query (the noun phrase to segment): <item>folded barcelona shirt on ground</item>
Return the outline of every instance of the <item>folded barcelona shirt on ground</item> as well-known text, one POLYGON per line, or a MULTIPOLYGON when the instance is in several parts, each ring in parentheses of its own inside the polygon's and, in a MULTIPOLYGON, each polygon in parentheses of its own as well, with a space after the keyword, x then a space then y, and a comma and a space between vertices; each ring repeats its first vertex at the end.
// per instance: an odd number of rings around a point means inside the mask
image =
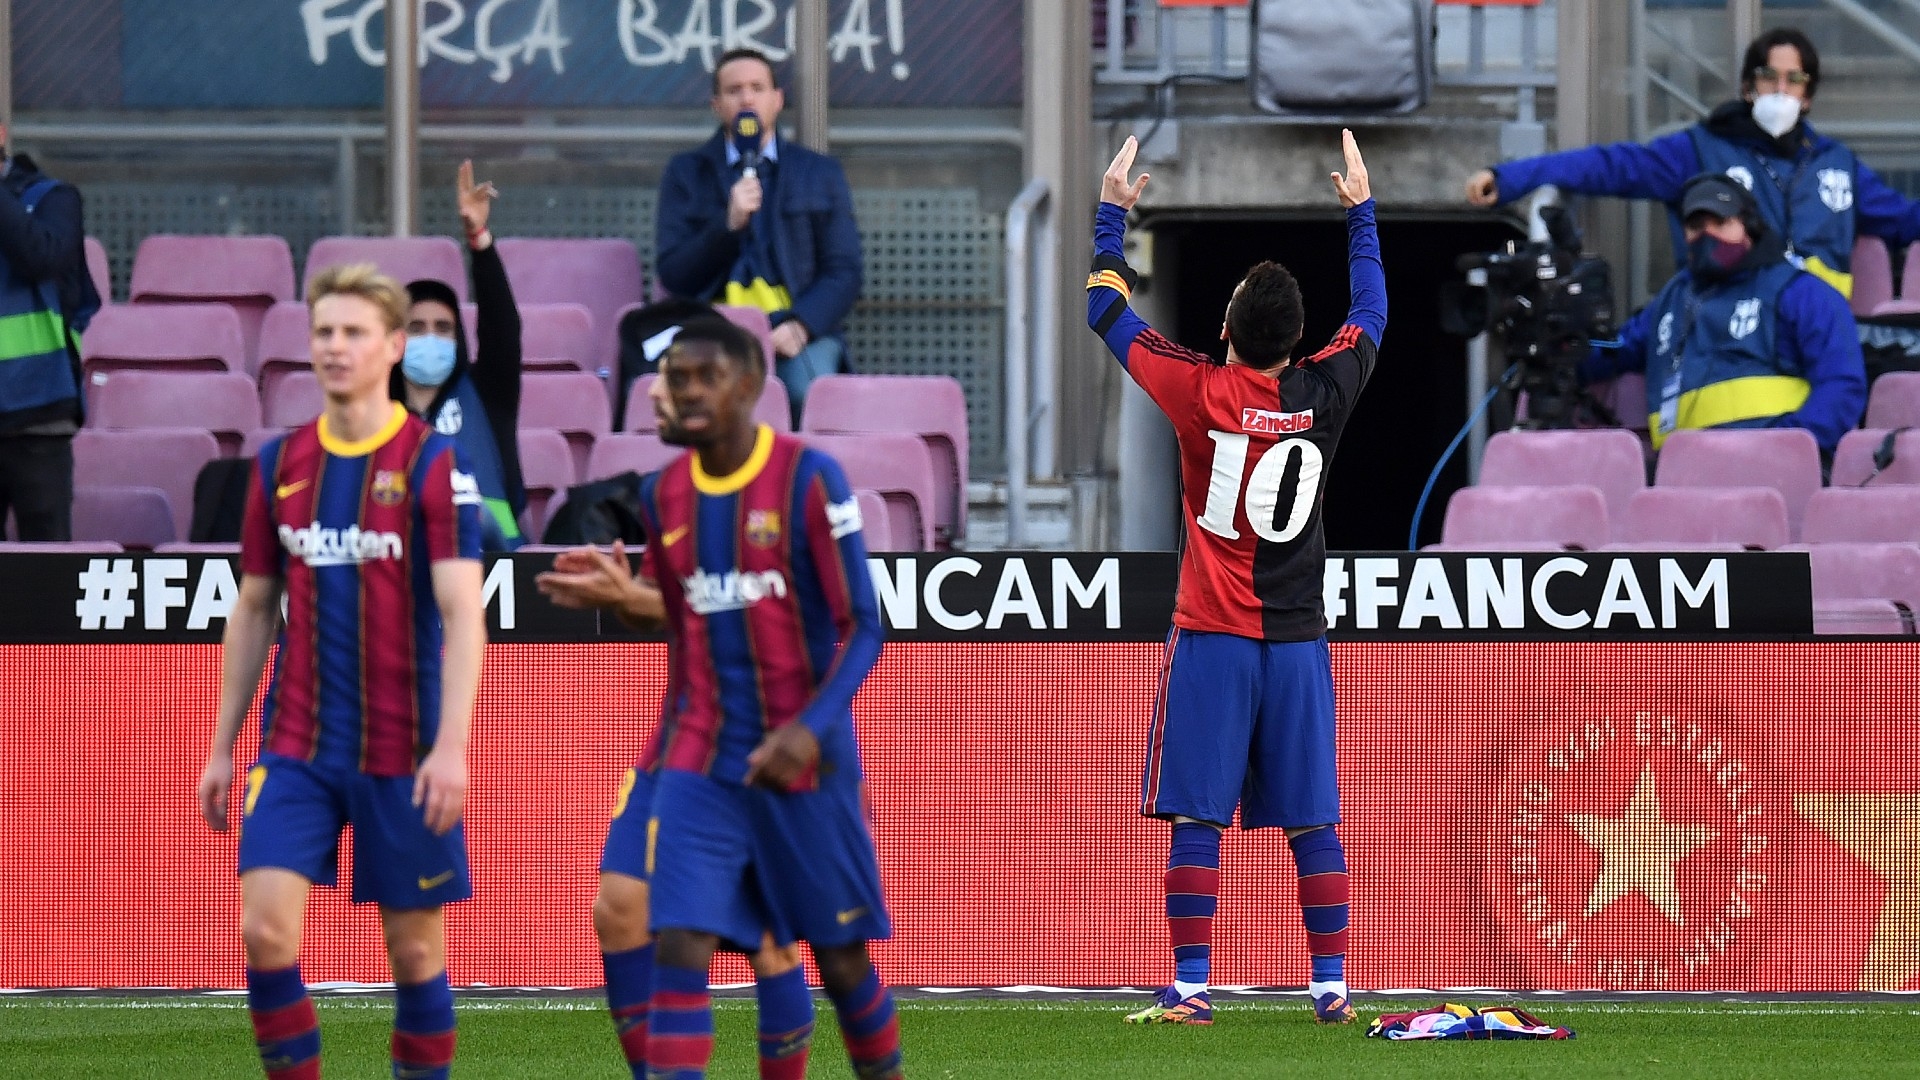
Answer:
POLYGON ((1370 1024, 1367 1037, 1382 1037, 1392 1040, 1447 1039, 1567 1039, 1576 1037, 1571 1029, 1549 1025, 1523 1010, 1510 1007, 1488 1007, 1477 1010, 1454 1003, 1446 1003, 1436 1007, 1417 1011, 1382 1015, 1370 1024))

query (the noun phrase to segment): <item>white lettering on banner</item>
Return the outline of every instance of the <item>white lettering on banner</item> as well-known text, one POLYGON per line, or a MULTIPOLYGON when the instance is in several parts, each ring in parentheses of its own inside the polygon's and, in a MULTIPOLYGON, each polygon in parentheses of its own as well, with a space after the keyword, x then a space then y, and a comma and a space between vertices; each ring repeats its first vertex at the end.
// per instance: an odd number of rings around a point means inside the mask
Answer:
POLYGON ((482 603, 484 609, 492 606, 497 598, 499 605, 498 615, 499 627, 502 631, 513 631, 517 624, 517 601, 513 559, 502 558, 498 560, 488 572, 483 582, 482 603))
POLYGON ((1419 629, 1424 619, 1435 618, 1442 629, 1461 629, 1463 622, 1446 576, 1444 565, 1439 560, 1417 559, 1409 579, 1406 601, 1402 608, 1399 623, 1400 629, 1419 629))
POLYGON ((299 529, 282 524, 278 531, 282 544, 289 554, 311 567, 344 566, 360 565, 370 561, 399 560, 404 557, 404 545, 400 536, 395 533, 361 529, 357 524, 344 530, 324 527, 317 522, 299 529))
POLYGON ((1069 592, 1082 609, 1091 610, 1098 598, 1105 596, 1105 627, 1113 631, 1120 627, 1119 561, 1114 558, 1103 559, 1090 581, 1082 583, 1068 558, 1055 557, 1052 566, 1054 583, 1053 606, 1055 628, 1064 630, 1068 627, 1067 604, 1069 592))
MULTIPOLYGON (((572 42, 563 31, 561 0, 424 0, 419 9, 420 34, 417 63, 424 67, 433 56, 465 67, 484 62, 492 68, 488 77, 496 83, 507 83, 515 72, 514 62, 531 67, 543 53, 554 74, 565 74, 565 49, 572 42), (495 20, 503 8, 538 3, 524 33, 515 41, 496 40, 495 20), (468 3, 478 3, 472 22, 472 48, 466 48, 448 39, 468 23, 468 3), (438 8, 442 18, 429 22, 431 8, 438 8)), ((358 59, 369 67, 382 68, 386 65, 386 48, 374 46, 370 29, 377 19, 383 25, 388 0, 361 0, 351 15, 335 13, 356 0, 304 0, 299 9, 311 62, 318 67, 329 62, 332 38, 346 34, 358 59)))
MULTIPOLYGON (((82 631, 124 631, 138 612, 141 630, 163 632, 171 630, 204 631, 229 617, 238 598, 236 560, 225 558, 202 559, 196 576, 190 559, 151 556, 139 562, 131 558, 93 559, 77 575, 76 584, 79 594, 74 611, 82 631), (189 578, 193 586, 191 602, 187 599, 189 578), (184 626, 177 620, 184 610, 184 626)), ((483 606, 496 612, 500 630, 513 631, 517 626, 517 602, 513 560, 501 557, 489 569, 483 587, 483 606)), ((288 596, 282 591, 279 614, 285 619, 288 596)))
POLYGON ((1381 583, 1398 577, 1398 560, 1390 558, 1360 558, 1354 560, 1356 627, 1363 629, 1374 629, 1379 627, 1379 608, 1398 605, 1398 589, 1381 583))
POLYGON ((1676 560, 1662 558, 1660 566, 1662 605, 1661 628, 1672 629, 1677 625, 1677 599, 1698 610, 1710 599, 1714 602, 1714 625, 1717 630, 1729 627, 1728 608, 1727 565, 1724 558, 1711 560, 1698 582, 1689 582, 1676 560))
POLYGON ((1547 560, 1527 578, 1520 558, 1468 557, 1459 584, 1449 577, 1445 560, 1426 557, 1409 559, 1405 601, 1394 584, 1404 560, 1374 557, 1328 558, 1323 579, 1323 603, 1329 628, 1340 628, 1351 616, 1354 629, 1378 629, 1383 614, 1398 608, 1397 629, 1420 630, 1432 619, 1438 629, 1527 630, 1529 617, 1557 630, 1610 629, 1629 619, 1639 630, 1676 629, 1681 605, 1698 610, 1711 606, 1715 629, 1730 628, 1726 559, 1711 559, 1697 581, 1690 579, 1675 558, 1659 559, 1660 607, 1657 623, 1647 589, 1633 560, 1624 557, 1605 559, 1606 579, 1590 609, 1559 610, 1547 595, 1561 575, 1580 577, 1601 568, 1601 559, 1564 556, 1547 560), (1465 590, 1465 617, 1456 591, 1465 590))
POLYGON ((918 628, 918 608, 916 586, 918 563, 904 559, 897 562, 881 557, 868 557, 869 572, 885 623, 893 629, 914 630, 918 628))
POLYGON ((1610 567, 1600 603, 1593 621, 1594 629, 1608 629, 1615 615, 1632 615, 1640 629, 1654 629, 1654 621, 1637 577, 1633 572, 1631 563, 1617 559, 1610 567))
POLYGON ((1341 558, 1328 558, 1323 573, 1323 607, 1325 619, 1330 627, 1336 626, 1349 615, 1345 597, 1351 581, 1346 564, 1348 560, 1341 558))
POLYGON ((187 560, 175 558, 148 558, 143 565, 143 626, 149 630, 164 630, 168 623, 168 609, 185 607, 187 599, 185 589, 170 583, 186 578, 188 570, 187 560))
POLYGON ((979 561, 968 557, 956 557, 943 560, 935 565, 925 577, 924 602, 935 623, 946 629, 958 631, 972 630, 980 626, 984 620, 977 610, 958 616, 946 607, 941 595, 941 589, 947 578, 957 573, 977 577, 983 566, 979 561))
POLYGON ((1036 630, 1047 630, 1046 615, 1035 592, 1032 580, 1023 560, 1015 559, 1007 561, 997 585, 985 624, 987 630, 998 630, 1010 615, 1025 615, 1030 627, 1036 630), (1017 590, 1018 598, 1013 597, 1017 590))
POLYGON ((203 565, 187 620, 187 630, 204 630, 210 627, 214 619, 226 620, 237 601, 238 587, 234 577, 232 564, 226 559, 208 559, 203 565))
POLYGON ((923 585, 915 580, 921 564, 910 558, 869 557, 868 565, 883 618, 889 629, 908 631, 919 629, 922 609, 942 629, 959 632, 981 629, 993 631, 1021 620, 1033 631, 1065 631, 1072 628, 1072 610, 1097 612, 1106 630, 1121 629, 1120 559, 1103 557, 1083 580, 1070 557, 1053 557, 1043 564, 1036 558, 1010 557, 998 568, 994 592, 983 613, 977 609, 958 610, 948 588, 950 577, 960 575, 977 579, 989 568, 977 559, 958 555, 928 562, 923 585), (1051 583, 1037 577, 1044 567, 1051 583), (1051 595, 1051 611, 1042 598, 1051 595))
POLYGON ((1524 624, 1525 596, 1521 581, 1521 560, 1517 558, 1502 559, 1499 577, 1494 575, 1494 560, 1486 558, 1470 558, 1467 562, 1466 584, 1468 595, 1468 624, 1476 628, 1489 627, 1489 613, 1497 618, 1500 627, 1517 627, 1524 624))
POLYGON ((1547 561, 1533 579, 1531 596, 1536 612, 1551 626, 1557 629, 1568 630, 1583 628, 1592 620, 1585 611, 1570 614, 1562 613, 1553 608, 1548 601, 1547 592, 1554 577, 1564 573, 1581 576, 1586 572, 1586 563, 1579 559, 1562 557, 1547 561))

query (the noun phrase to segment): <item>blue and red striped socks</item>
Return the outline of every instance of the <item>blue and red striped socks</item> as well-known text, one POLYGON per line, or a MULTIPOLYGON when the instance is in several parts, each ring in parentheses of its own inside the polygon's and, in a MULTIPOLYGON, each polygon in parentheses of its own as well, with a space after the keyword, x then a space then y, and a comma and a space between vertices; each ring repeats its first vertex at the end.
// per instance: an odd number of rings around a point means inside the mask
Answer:
POLYGON ((266 1076, 271 1080, 316 1080, 320 1075, 320 1037, 315 1010, 296 965, 276 970, 247 969, 248 1002, 258 1050, 266 1076))
POLYGON ((640 948, 602 955, 608 1005, 622 1050, 633 1080, 645 1080, 648 1027, 649 998, 653 988, 654 945, 650 943, 640 948))
POLYGON ((1344 852, 1335 827, 1330 825, 1289 837, 1298 876, 1298 891, 1311 966, 1310 997, 1328 990, 1346 995, 1343 964, 1347 943, 1349 915, 1349 880, 1344 852))
POLYGON ((903 1076, 903 1058, 896 1012, 891 994, 881 982, 876 970, 869 965, 868 974, 857 988, 845 996, 835 995, 829 990, 855 1076, 862 1080, 895 1080, 903 1076))
POLYGON ((758 979, 756 990, 758 1012, 759 1080, 801 1080, 805 1077, 814 1027, 814 1004, 802 967, 797 966, 782 974, 758 979))
POLYGON ((1183 999, 1206 989, 1210 976, 1210 945, 1212 924, 1218 904, 1221 830, 1196 820, 1174 822, 1165 876, 1165 910, 1175 963, 1175 985, 1183 999))
POLYGON ((445 970, 431 978, 415 984, 396 984, 396 1010, 391 1046, 392 1076, 408 1080, 447 1080, 455 1052, 456 1024, 453 997, 445 970))
POLYGON ((648 1080, 703 1080, 713 1050, 714 1028, 707 972, 656 963, 649 1011, 646 1060, 648 1080))

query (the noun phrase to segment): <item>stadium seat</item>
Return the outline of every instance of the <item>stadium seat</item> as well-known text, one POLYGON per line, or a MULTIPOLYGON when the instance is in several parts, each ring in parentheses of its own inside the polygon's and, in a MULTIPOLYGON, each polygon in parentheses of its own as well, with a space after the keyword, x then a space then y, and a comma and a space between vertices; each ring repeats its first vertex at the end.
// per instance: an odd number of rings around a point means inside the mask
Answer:
POLYGON ((1894 298, 1894 290, 1890 254, 1883 240, 1878 237, 1862 234, 1856 237, 1851 264, 1852 279, 1851 306, 1856 317, 1872 315, 1877 306, 1894 298))
POLYGON ((254 383, 240 372, 121 370, 96 374, 88 391, 88 424, 95 428, 120 429, 198 427, 214 433, 226 453, 239 453, 245 433, 264 425, 254 383))
MULTIPOLYGON (((967 412, 964 393, 958 381, 949 377, 866 375, 826 375, 812 383, 803 407, 802 430, 829 433, 897 432, 915 435, 928 445, 933 457, 936 486, 933 510, 937 544, 944 550, 965 536, 969 453, 967 412)), ((1630 441, 1633 436, 1617 433, 1630 441)))
POLYGON ((1920 543, 1920 486, 1877 485, 1866 488, 1825 488, 1815 493, 1809 500, 1802 539, 1806 543, 1839 542, 1893 542, 1920 543))
POLYGON ((148 486, 101 485, 75 488, 72 506, 72 534, 74 539, 114 541, 127 548, 152 549, 176 539, 175 519, 167 494, 159 488, 148 486))
POLYGON ((895 542, 885 498, 877 491, 863 488, 854 491, 862 516, 862 531, 869 552, 891 552, 901 549, 895 542))
POLYGON ((246 356, 254 355, 264 314, 272 303, 295 300, 293 259, 286 240, 279 236, 170 235, 158 234, 143 239, 134 258, 128 299, 133 303, 219 302, 232 306, 240 317, 246 356))
POLYGON ((1623 516, 1615 522, 1614 536, 1621 541, 1685 544, 1704 543, 1733 543, 1756 549, 1774 549, 1789 541, 1785 501, 1772 487, 1688 488, 1651 488, 1632 495, 1623 516))
POLYGON ((565 437, 557 430, 519 427, 516 438, 523 483, 527 495, 526 526, 529 537, 543 535, 549 507, 557 496, 579 481, 575 459, 565 437))
POLYGON ((151 486, 164 491, 173 514, 176 535, 188 535, 193 505, 193 490, 196 477, 206 463, 220 456, 220 446, 211 432, 198 428, 153 428, 122 430, 84 428, 73 436, 74 487, 115 486, 151 486))
POLYGON ((1895 433, 1882 429, 1864 429, 1846 432, 1836 450, 1831 471, 1832 487, 1853 487, 1868 482, 1874 487, 1920 484, 1920 430, 1900 432, 1889 445, 1888 436, 1895 433), (1885 468, 1876 475, 1874 459, 1884 445, 1892 454, 1885 468))
POLYGON ((318 417, 325 405, 325 396, 313 371, 309 369, 287 372, 261 391, 261 423, 268 428, 290 428, 299 426, 318 417))
POLYGON ((618 317, 623 308, 640 305, 644 298, 639 254, 630 241, 616 238, 568 239, 509 237, 496 240, 518 304, 576 303, 588 308, 597 339, 592 355, 579 357, 588 370, 615 366, 618 355, 618 317))
POLYGON ((1863 426, 1867 428, 1894 428, 1920 426, 1920 371, 1897 371, 1884 374, 1873 382, 1867 407, 1863 426))
POLYGON ((205 542, 175 541, 157 545, 154 549, 155 554, 195 554, 218 555, 239 555, 240 545, 236 542, 205 542))
POLYGON ((1819 449, 1810 431, 1796 428, 1747 430, 1684 430, 1675 432, 1666 441, 1657 459, 1655 487, 1717 487, 1768 486, 1780 492, 1786 504, 1790 535, 1798 539, 1807 499, 1823 485, 1819 449))
POLYGON ((118 554, 125 550, 122 545, 109 541, 32 541, 0 540, 0 554, 118 554))
POLYGON ((1613 413, 1623 429, 1637 433, 1646 433, 1649 428, 1648 404, 1645 377, 1640 371, 1624 372, 1590 388, 1594 396, 1613 413))
POLYGON ((1497 552, 1504 553, 1540 552, 1563 552, 1567 550, 1564 544, 1548 541, 1466 541, 1458 543, 1440 542, 1426 545, 1418 549, 1424 553, 1468 552, 1473 553, 1497 552))
POLYGON ((581 371, 533 371, 523 375, 519 425, 524 428, 551 428, 564 434, 573 450, 577 475, 585 469, 591 444, 599 436, 608 432, 611 407, 603 383, 595 376, 581 371))
POLYGON ((1449 500, 1442 531, 1442 542, 1454 550, 1465 550, 1467 545, 1483 545, 1482 550, 1502 550, 1509 542, 1544 543, 1589 550, 1597 549, 1609 539, 1609 523, 1604 494, 1591 484, 1521 487, 1473 487, 1458 489, 1449 500))
POLYGON ((240 456, 250 458, 256 457, 263 446, 269 441, 287 434, 287 430, 282 428, 259 428, 244 434, 241 445, 240 456))
POLYGON ((1912 614, 1904 611, 1894 601, 1882 599, 1829 599, 1815 601, 1813 608, 1814 633, 1821 635, 1856 634, 1889 635, 1913 634, 1915 630, 1912 614))
POLYGON ((451 238, 443 236, 390 237, 332 236, 316 240, 309 250, 301 286, 301 296, 320 272, 332 266, 370 262, 403 285, 418 279, 439 280, 448 285, 461 303, 469 299, 467 267, 459 245, 451 238))
POLYGON ((112 303, 113 296, 109 257, 103 243, 94 236, 89 235, 84 238, 83 245, 84 253, 89 272, 103 305, 112 303))
POLYGON ((1663 540, 1641 541, 1616 541, 1601 546, 1600 551, 1625 553, 1638 552, 1656 553, 1675 552, 1698 553, 1735 553, 1749 550, 1746 545, 1733 542, 1703 542, 1663 540))
POLYGON ((274 304, 264 313, 258 344, 249 361, 248 370, 260 384, 264 393, 272 380, 289 370, 311 370, 310 317, 305 302, 287 301, 274 304))
POLYGON ((589 481, 614 476, 627 471, 644 474, 657 471, 682 453, 682 448, 668 445, 652 434, 617 433, 599 437, 593 446, 585 478, 589 481))
POLYGON ((884 498, 890 537, 896 550, 933 551, 934 539, 932 517, 936 491, 931 456, 924 442, 914 436, 895 433, 843 434, 804 433, 800 436, 810 445, 832 456, 841 466, 852 489, 872 489, 884 498))
POLYGON ((1920 545, 1900 543, 1819 543, 1790 545, 1783 550, 1807 552, 1811 557, 1813 596, 1816 602, 1839 599, 1882 599, 1898 602, 1911 611, 1920 611, 1920 545))
POLYGON ((1911 301, 1920 301, 1920 248, 1910 243, 1906 248, 1903 259, 1903 266, 1896 298, 1911 301))
POLYGON ((113 305, 100 309, 82 337, 82 357, 88 374, 132 368, 245 372, 246 352, 240 319, 233 308, 223 304, 194 303, 161 305, 113 305))
MULTIPOLYGON (((791 412, 790 399, 784 383, 769 373, 760 398, 756 403, 753 416, 756 422, 769 424, 776 432, 791 433, 791 412)), ((657 422, 649 396, 649 390, 658 376, 650 373, 638 377, 626 400, 626 414, 623 418, 622 430, 635 433, 657 433, 657 422)))
POLYGON ((733 305, 717 304, 715 310, 735 325, 747 331, 760 343, 769 375, 775 374, 777 360, 771 339, 772 328, 767 312, 757 308, 733 305))
POLYGON ((522 349, 523 367, 528 370, 545 368, 574 369, 595 372, 598 366, 598 344, 595 337, 593 314, 584 305, 576 303, 520 303, 518 307, 522 325, 522 349))
MULTIPOLYGON (((1645 453, 1638 437, 1623 429, 1588 429, 1580 430, 1503 431, 1492 436, 1486 444, 1478 484, 1489 487, 1587 485, 1600 489, 1606 499, 1609 518, 1617 522, 1630 499, 1648 486, 1645 453)), ((811 411, 812 394, 807 405, 811 411)))

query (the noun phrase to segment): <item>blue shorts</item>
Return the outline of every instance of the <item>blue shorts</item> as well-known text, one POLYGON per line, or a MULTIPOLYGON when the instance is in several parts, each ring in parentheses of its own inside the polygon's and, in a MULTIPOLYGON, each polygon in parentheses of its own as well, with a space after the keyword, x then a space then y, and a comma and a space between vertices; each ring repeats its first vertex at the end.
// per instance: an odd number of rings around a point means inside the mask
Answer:
POLYGON ((806 940, 816 948, 834 948, 891 936, 891 926, 882 895, 876 857, 858 778, 826 777, 818 791, 791 794, 727 783, 702 775, 667 768, 657 776, 652 821, 654 856, 650 861, 652 931, 670 928, 710 932, 737 946, 755 948, 767 931, 778 941, 806 940))
POLYGON ((1337 823, 1340 819, 1335 752, 1334 696, 1328 647, 1324 637, 1304 642, 1268 642, 1227 634, 1175 629, 1170 636, 1152 721, 1143 779, 1141 814, 1157 817, 1183 816, 1226 826, 1239 806, 1242 828, 1295 828, 1337 823))
POLYGON ((445 835, 434 835, 426 825, 423 808, 412 805, 414 777, 376 777, 357 771, 318 767, 298 759, 263 753, 248 773, 238 859, 239 873, 261 868, 287 869, 320 886, 336 884, 339 837, 345 825, 353 824, 353 862, 352 901, 399 909, 423 909, 468 899, 472 891, 463 826, 458 823, 445 835))
POLYGON ((600 871, 618 873, 644 881, 648 879, 647 837, 656 780, 656 775, 634 767, 625 772, 616 797, 599 867, 600 871))

